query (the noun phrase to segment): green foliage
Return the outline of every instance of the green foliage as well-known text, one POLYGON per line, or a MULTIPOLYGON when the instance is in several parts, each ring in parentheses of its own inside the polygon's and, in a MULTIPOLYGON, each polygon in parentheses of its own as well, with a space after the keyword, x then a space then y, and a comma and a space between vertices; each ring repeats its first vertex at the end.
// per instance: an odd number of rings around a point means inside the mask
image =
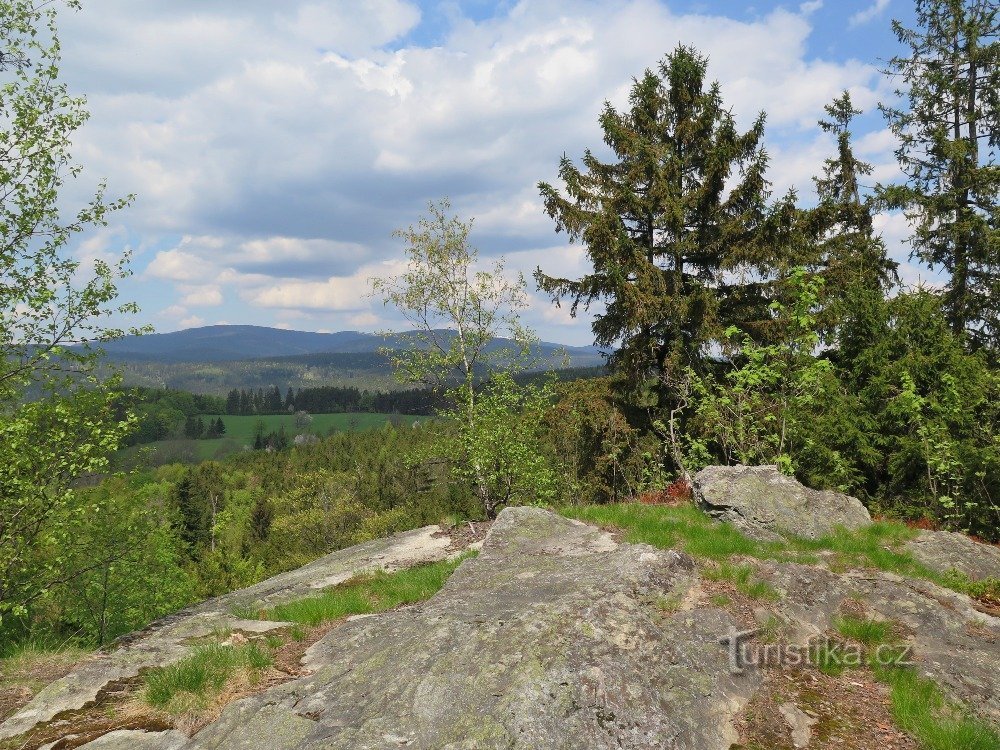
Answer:
POLYGON ((632 390, 640 390, 654 377, 654 406, 666 409, 673 400, 669 379, 680 370, 699 361, 704 348, 729 326, 745 324, 757 302, 750 286, 737 293, 723 277, 758 262, 767 243, 758 243, 758 233, 767 218, 765 169, 766 159, 761 144, 764 116, 760 115, 747 133, 738 133, 716 83, 706 84, 707 60, 692 49, 681 45, 663 59, 656 71, 648 70, 632 85, 628 109, 620 113, 607 102, 600 119, 605 141, 614 153, 614 161, 604 163, 587 150, 581 169, 565 156, 558 170, 564 192, 544 182, 539 185, 547 213, 570 238, 584 245, 594 270, 576 280, 548 276, 539 269, 535 274, 540 287, 557 299, 570 298, 572 311, 603 301, 606 309, 595 316, 593 331, 598 345, 617 347, 611 362, 628 377, 632 390))
POLYGON ((407 334, 410 345, 402 349, 384 349, 401 381, 449 387, 457 382, 471 389, 478 374, 518 368, 537 338, 520 324, 518 313, 527 306, 525 281, 519 274, 513 280, 507 279, 503 259, 498 259, 489 271, 476 270, 479 252, 468 242, 472 224, 449 214, 450 202, 445 200, 428 205, 428 216, 421 218, 417 225, 394 233, 406 243, 407 268, 400 276, 374 279, 372 284, 373 292, 398 310, 415 330, 407 334), (494 338, 507 335, 510 346, 495 346, 494 338))
POLYGON ((938 295, 920 290, 901 294, 887 301, 874 303, 865 328, 869 337, 866 344, 857 344, 851 360, 841 366, 844 383, 856 393, 874 451, 869 457, 858 456, 857 465, 864 476, 864 485, 878 507, 904 517, 928 517, 949 527, 972 532, 995 541, 1000 521, 1000 375, 981 354, 966 354, 961 336, 953 334, 938 295))
MULTIPOLYGON (((487 517, 493 517, 502 505, 517 501, 545 502, 555 496, 553 473, 538 452, 537 441, 544 405, 551 395, 551 384, 516 383, 511 375, 531 366, 535 334, 520 324, 519 311, 528 305, 524 277, 506 278, 502 258, 488 271, 477 271, 478 253, 469 243, 470 223, 448 215, 449 203, 429 204, 429 216, 421 219, 417 226, 395 233, 406 242, 407 269, 401 276, 373 280, 373 292, 398 309, 413 326, 408 349, 386 350, 401 381, 434 384, 447 388, 448 400, 455 405, 443 413, 457 429, 432 450, 451 463, 453 476, 472 486, 487 517), (495 344, 502 334, 509 337, 507 346, 495 344), (480 378, 487 380, 481 390, 476 386, 480 378)), ((433 456, 421 451, 424 461, 433 456)))
POLYGON ((354 578, 330 589, 318 596, 305 598, 277 606, 264 614, 268 619, 305 625, 315 625, 352 615, 379 612, 428 599, 440 589, 458 566, 471 555, 465 554, 455 559, 422 565, 391 573, 380 572, 354 578))
POLYGON ((615 396, 611 378, 595 378, 564 383, 558 387, 556 399, 547 411, 543 421, 545 447, 558 473, 562 502, 584 504, 622 501, 643 491, 663 488, 653 484, 652 470, 661 464, 659 441, 632 424, 626 406, 615 396))
POLYGON ((155 668, 142 675, 145 685, 144 698, 149 705, 173 713, 182 713, 193 706, 204 705, 212 695, 221 692, 236 673, 243 673, 255 682, 274 661, 268 648, 252 642, 237 646, 210 644, 197 647, 191 655, 171 665, 155 668))
POLYGON ((76 632, 78 640, 100 646, 121 635, 144 626, 154 619, 182 608, 194 600, 194 582, 183 566, 183 549, 171 527, 173 516, 157 502, 163 497, 163 487, 158 485, 137 486, 119 479, 113 479, 83 494, 90 506, 84 523, 75 524, 74 544, 66 566, 80 572, 51 595, 65 628, 76 632), (155 582, 155 585, 136 585, 140 581, 155 582))
POLYGON ((10 613, 21 618, 29 605, 78 572, 66 567, 64 549, 73 542, 66 519, 75 519, 87 511, 78 504, 70 485, 79 477, 101 472, 129 428, 129 419, 118 416, 113 392, 95 381, 96 352, 90 348, 68 348, 76 341, 102 342, 121 333, 104 325, 107 315, 136 312, 135 305, 116 303, 117 282, 127 275, 127 256, 113 264, 98 260, 87 269, 66 250, 72 239, 87 227, 103 225, 109 213, 124 206, 125 200, 106 202, 103 187, 71 220, 62 219, 60 209, 62 187, 81 172, 69 154, 71 136, 88 118, 81 98, 71 96, 59 78, 60 50, 56 32, 56 11, 50 5, 17 0, 0 4, 0 235, 0 539, 0 619, 10 613))
POLYGON ((910 241, 914 257, 947 273, 948 281, 942 301, 951 331, 957 335, 968 334, 976 344, 996 350, 1000 329, 1000 190, 1000 165, 996 160, 996 147, 1000 139, 1000 99, 995 95, 1000 86, 1000 8, 990 0, 916 0, 916 28, 907 28, 895 20, 892 29, 907 51, 890 59, 887 72, 899 82, 897 96, 905 98, 909 108, 881 107, 899 144, 896 154, 906 182, 881 188, 881 196, 889 207, 902 208, 916 229, 910 241))
POLYGON ((557 492, 557 477, 541 448, 540 438, 544 416, 553 395, 553 383, 518 385, 508 373, 498 373, 486 383, 475 398, 470 411, 464 411, 461 407, 443 412, 443 416, 454 420, 458 425, 454 441, 447 443, 446 455, 454 460, 453 474, 475 488, 487 516, 492 517, 500 507, 507 505, 545 504, 555 500, 557 492))
POLYGON ((852 141, 851 122, 862 112, 854 107, 850 94, 846 90, 825 108, 828 119, 819 120, 820 129, 836 137, 836 155, 825 160, 822 175, 814 179, 818 201, 814 208, 801 211, 799 218, 801 237, 805 250, 805 265, 822 280, 816 321, 819 333, 825 341, 833 340, 844 318, 852 313, 852 299, 860 292, 873 291, 880 294, 895 281, 897 264, 887 258, 884 244, 873 230, 873 201, 862 193, 861 181, 872 172, 872 166, 855 157, 852 141))
POLYGON ((732 359, 734 366, 719 379, 712 376, 699 377, 690 368, 692 417, 687 438, 688 462, 700 469, 708 456, 720 455, 725 464, 777 464, 790 474, 796 469, 793 453, 805 441, 804 430, 810 429, 819 407, 823 407, 825 390, 839 388, 831 362, 813 355, 820 340, 817 330, 816 309, 824 283, 821 278, 807 278, 805 269, 794 270, 788 283, 794 291, 793 303, 788 307, 777 301, 770 306, 775 318, 775 328, 782 331, 780 339, 770 344, 758 344, 732 327, 726 333, 738 342, 738 349, 732 359))

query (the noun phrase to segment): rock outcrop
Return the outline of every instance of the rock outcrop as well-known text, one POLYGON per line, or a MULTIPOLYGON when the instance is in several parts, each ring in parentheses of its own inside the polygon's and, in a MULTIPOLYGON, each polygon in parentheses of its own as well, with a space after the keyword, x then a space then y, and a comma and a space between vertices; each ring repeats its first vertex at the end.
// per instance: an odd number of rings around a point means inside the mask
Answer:
MULTIPOLYGON (((730 750, 744 729, 741 711, 776 683, 787 684, 782 671, 731 661, 733 639, 750 639, 763 625, 784 643, 802 645, 833 632, 843 613, 863 611, 865 617, 887 621, 910 648, 918 670, 989 721, 1000 723, 1000 620, 976 610, 968 598, 928 582, 870 570, 837 573, 818 565, 745 561, 774 595, 754 600, 703 576, 703 564, 680 552, 621 542, 602 530, 536 508, 505 509, 490 531, 477 558, 465 560, 439 592, 426 602, 376 615, 348 619, 330 630, 305 653, 303 675, 230 703, 215 720, 189 738, 176 732, 112 732, 83 746, 89 750, 145 749, 152 750, 389 750, 545 750, 549 748, 730 750)), ((0 727, 6 738, 70 705, 77 705, 103 676, 171 657, 184 645, 177 632, 203 632, 202 617, 232 617, 231 608, 287 600, 379 563, 399 566, 442 557, 446 548, 428 529, 339 552, 306 568, 195 608, 130 639, 116 652, 98 658, 37 696, 35 703, 0 727)), ((789 747, 807 747, 815 734, 829 731, 830 717, 817 721, 816 706, 799 705, 781 689, 773 722, 789 747)), ((238 626, 250 633, 277 624, 239 619, 238 626)))
POLYGON ((76 710, 95 700, 101 691, 111 684, 137 676, 143 668, 170 664, 190 653, 192 641, 226 629, 254 633, 286 627, 288 623, 247 619, 241 614, 303 597, 346 580, 363 571, 379 569, 392 570, 445 558, 450 541, 435 525, 334 552, 303 567, 274 577, 258 584, 205 602, 157 621, 144 630, 122 639, 108 651, 99 653, 62 678, 48 685, 24 708, 0 724, 0 740, 21 734, 37 724, 49 721, 62 712, 76 710))
POLYGON ((942 574, 954 570, 975 581, 991 578, 1000 578, 1000 548, 992 545, 977 542, 962 534, 943 531, 923 531, 903 547, 927 567, 942 574))
POLYGON ((776 541, 787 535, 816 539, 832 533, 839 527, 855 529, 871 524, 870 514, 858 499, 838 492, 814 490, 783 474, 774 466, 736 466, 709 466, 696 474, 693 481, 694 497, 699 506, 713 517, 730 523, 749 537, 763 541, 776 541))
POLYGON ((463 564, 438 595, 422 606, 347 623, 315 647, 310 660, 316 674, 231 705, 215 723, 198 734, 190 748, 211 749, 255 747, 255 739, 265 734, 282 738, 271 747, 349 749, 402 747, 418 749, 501 748, 712 748, 727 749, 737 739, 732 724, 733 715, 749 697, 758 677, 731 674, 725 650, 716 640, 736 625, 721 609, 696 610, 664 622, 655 604, 659 597, 683 593, 694 583, 694 563, 688 556, 637 545, 618 545, 601 531, 541 510, 505 510, 492 529, 480 556, 463 564))

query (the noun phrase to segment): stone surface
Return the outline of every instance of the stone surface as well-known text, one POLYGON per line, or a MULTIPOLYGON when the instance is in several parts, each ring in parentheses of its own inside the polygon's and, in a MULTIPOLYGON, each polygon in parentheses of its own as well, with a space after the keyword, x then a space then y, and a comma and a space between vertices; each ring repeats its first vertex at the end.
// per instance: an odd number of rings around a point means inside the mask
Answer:
POLYGON ((97 739, 82 746, 87 750, 178 750, 184 746, 188 739, 185 735, 177 731, 155 732, 149 732, 129 730, 118 730, 109 733, 97 739))
POLYGON ((904 546, 915 558, 929 568, 940 573, 946 573, 953 569, 976 581, 991 577, 1000 578, 1000 549, 996 546, 977 542, 962 534, 943 531, 922 531, 919 535, 904 546))
POLYGON ((690 748, 727 750, 736 739, 731 720, 758 683, 759 675, 730 675, 726 649, 717 639, 736 624, 726 613, 710 607, 665 618, 655 601, 687 590, 694 582, 693 560, 684 555, 637 545, 619 545, 601 531, 538 509, 505 509, 489 533, 479 558, 466 560, 437 595, 422 605, 343 624, 312 648, 309 658, 315 673, 228 706, 217 721, 195 736, 189 748, 207 750, 263 747, 258 738, 269 736, 268 748, 404 748, 415 750, 590 748, 690 748))
POLYGON ((693 481, 694 498, 701 508, 714 517, 732 524, 747 536, 764 541, 776 541, 787 535, 815 539, 834 532, 837 527, 856 529, 872 523, 868 510, 855 498, 838 492, 813 490, 780 473, 776 466, 709 466, 697 473, 693 481))
MULTIPOLYGON (((911 648, 915 668, 976 713, 1000 725, 1000 620, 976 610, 968 598, 932 583, 869 570, 834 572, 824 566, 768 561, 745 561, 777 594, 738 606, 716 605, 693 559, 682 553, 623 543, 601 530, 539 509, 515 508, 504 510, 485 539, 479 556, 464 561, 437 595, 416 606, 346 619, 306 651, 303 675, 227 705, 218 718, 189 739, 174 732, 114 732, 84 746, 89 750, 310 750, 348 748, 355 750, 538 750, 580 748, 599 750, 727 750, 740 740, 735 729, 742 709, 765 682, 765 671, 750 663, 733 670, 725 637, 776 619, 782 644, 804 644, 835 631, 837 621, 847 610, 890 622, 911 648)), ((427 529, 345 550, 304 568, 167 618, 45 689, 17 719, 22 728, 80 700, 116 675, 178 657, 188 637, 222 626, 251 632, 281 624, 238 619, 255 608, 310 594, 316 586, 372 566, 402 566, 445 556, 447 543, 427 529)), ((775 717, 797 748, 808 746, 813 718, 808 707, 784 699, 775 717)))
POLYGON ((858 604, 875 619, 892 621, 903 629, 906 641, 912 648, 912 660, 921 674, 932 679, 948 694, 982 716, 1000 725, 1000 619, 976 610, 967 597, 927 581, 905 578, 891 573, 875 571, 850 571, 839 575, 823 568, 796 564, 762 563, 757 566, 759 576, 777 589, 780 597, 774 608, 778 617, 790 626, 793 642, 803 644, 811 638, 831 631, 845 603, 858 604))
POLYGON ((789 728, 794 748, 807 748, 811 742, 812 734, 811 727, 817 723, 817 719, 813 718, 797 707, 794 703, 789 702, 781 705, 779 711, 789 728))
POLYGON ((254 586, 212 599, 157 621, 144 630, 123 638, 109 648, 82 663, 70 673, 41 690, 30 703, 0 725, 0 739, 22 734, 36 724, 50 720, 62 711, 77 709, 96 699, 101 690, 111 683, 134 677, 144 668, 172 663, 189 653, 190 641, 225 629, 261 632, 282 627, 288 624, 245 619, 237 614, 264 608, 315 593, 317 589, 341 582, 364 570, 382 569, 391 570, 446 558, 450 541, 436 525, 337 551, 296 570, 273 577, 254 586))

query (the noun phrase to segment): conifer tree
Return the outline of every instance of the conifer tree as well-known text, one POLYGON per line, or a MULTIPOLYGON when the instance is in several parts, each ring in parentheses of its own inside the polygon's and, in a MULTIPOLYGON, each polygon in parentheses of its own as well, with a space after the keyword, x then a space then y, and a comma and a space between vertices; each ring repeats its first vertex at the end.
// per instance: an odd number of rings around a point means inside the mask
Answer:
POLYGON ((910 29, 894 20, 894 33, 909 50, 890 60, 887 72, 899 82, 897 94, 906 98, 909 108, 881 107, 900 144, 896 154, 907 181, 882 190, 888 206, 903 209, 916 227, 911 240, 913 255, 931 267, 943 269, 949 276, 944 298, 945 310, 954 333, 968 332, 974 344, 996 343, 1000 326, 1000 169, 994 151, 1000 144, 1000 8, 994 0, 916 0, 916 28, 910 29))
POLYGON ((604 162, 588 149, 579 168, 565 155, 559 165, 563 191, 543 182, 539 186, 547 211, 561 231, 585 245, 594 270, 579 279, 556 278, 536 270, 536 281, 557 302, 568 297, 574 316, 579 307, 604 302, 606 310, 595 317, 593 329, 598 346, 620 345, 611 362, 634 383, 656 377, 656 406, 664 406, 673 399, 670 373, 698 365, 704 352, 728 325, 748 320, 763 296, 764 283, 734 287, 730 271, 762 264, 757 232, 765 225, 768 184, 765 179, 766 155, 761 145, 765 117, 761 113, 747 132, 741 134, 723 103, 718 83, 706 84, 707 59, 692 48, 679 46, 658 65, 633 83, 628 110, 619 112, 607 102, 600 119, 605 141, 614 153, 614 161, 604 162))
POLYGON ((884 244, 873 230, 872 202, 862 193, 861 180, 872 173, 872 166, 856 157, 852 144, 850 126, 853 119, 863 113, 855 107, 847 90, 824 108, 829 119, 819 120, 820 129, 837 137, 837 155, 825 160, 822 176, 815 178, 818 203, 816 207, 803 212, 806 236, 813 249, 814 258, 806 265, 823 278, 821 308, 816 322, 822 332, 832 339, 844 317, 854 313, 859 304, 871 294, 881 301, 886 288, 895 281, 897 264, 887 257, 884 244))

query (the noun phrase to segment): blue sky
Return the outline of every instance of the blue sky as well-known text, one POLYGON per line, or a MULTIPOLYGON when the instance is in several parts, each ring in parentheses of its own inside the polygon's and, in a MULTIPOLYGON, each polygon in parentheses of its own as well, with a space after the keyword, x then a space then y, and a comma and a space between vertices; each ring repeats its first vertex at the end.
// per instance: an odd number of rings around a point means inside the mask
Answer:
MULTIPOLYGON (((122 290, 144 310, 137 320, 163 331, 222 322, 262 324, 306 330, 376 330, 399 325, 396 315, 365 295, 369 278, 399 271, 402 248, 391 232, 416 221, 427 201, 449 196, 458 213, 476 219, 473 239, 485 259, 504 253, 512 269, 574 275, 587 270, 583 249, 568 245, 542 211, 535 184, 553 179, 558 158, 602 145, 596 119, 603 100, 624 103, 630 81, 681 41, 710 55, 710 75, 721 82, 725 99, 744 126, 761 108, 768 113, 767 141, 776 193, 795 186, 808 202, 812 179, 833 145, 815 126, 825 103, 846 87, 869 113, 858 125, 859 148, 884 182, 896 178, 892 140, 874 109, 892 93, 878 69, 897 49, 889 19, 912 20, 912 0, 818 0, 796 3, 714 0, 557 0, 516 2, 375 0, 147 0, 85 0, 82 13, 63 13, 64 73, 74 92, 86 94, 93 117, 76 138, 75 156, 86 170, 65 195, 69 209, 103 176, 114 193, 136 193, 136 202, 105 230, 84 236, 74 250, 84 260, 134 250, 134 276, 122 290)), ((590 341, 589 319, 572 319, 535 293, 526 317, 545 339, 581 345, 590 341)), ((894 216, 881 218, 880 227, 894 256, 906 260, 906 222, 894 216)), ((906 265, 903 277, 913 282, 928 272, 906 265)))

